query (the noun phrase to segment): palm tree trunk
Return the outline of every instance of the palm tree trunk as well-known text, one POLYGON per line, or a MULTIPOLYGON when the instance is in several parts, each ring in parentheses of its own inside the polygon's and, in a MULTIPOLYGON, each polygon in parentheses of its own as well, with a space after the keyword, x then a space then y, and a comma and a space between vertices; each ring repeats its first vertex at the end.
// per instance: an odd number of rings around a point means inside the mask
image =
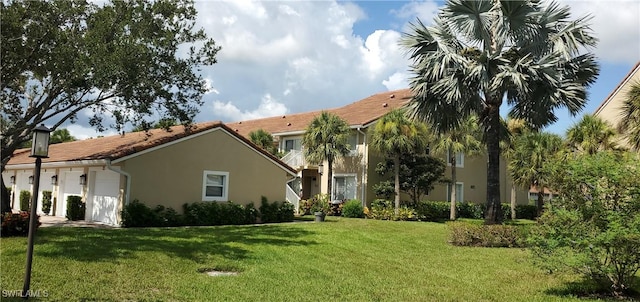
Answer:
POLYGON ((538 188, 537 207, 537 212, 539 218, 542 214, 544 202, 544 187, 542 187, 541 184, 538 188))
MULTIPOLYGON (((452 184, 450 187, 450 220, 453 220, 452 221, 456 219, 456 201, 457 197, 456 190, 456 182, 457 178, 456 171, 456 162, 455 153, 451 158, 450 160, 451 164, 451 174, 452 184)), ((453 152, 449 152, 450 154, 453 152)))
POLYGON ((400 155, 396 155, 394 159, 394 164, 395 184, 395 190, 394 188, 395 194, 395 214, 397 215, 399 214, 400 200, 400 180, 399 176, 400 170, 400 155))
POLYGON ((331 200, 333 199, 332 184, 333 173, 332 166, 333 161, 330 159, 327 160, 328 166, 328 172, 327 188, 327 192, 329 195, 329 199, 331 200))
POLYGON ((500 119, 499 110, 500 100, 493 100, 487 92, 487 102, 489 107, 486 114, 484 126, 486 127, 486 142, 488 154, 487 175, 487 196, 485 218, 485 224, 496 224, 501 223, 502 218, 500 196, 500 175, 499 171, 500 167, 500 119))
POLYGON ((511 219, 514 220, 517 218, 516 215, 516 186, 512 184, 511 191, 511 219))

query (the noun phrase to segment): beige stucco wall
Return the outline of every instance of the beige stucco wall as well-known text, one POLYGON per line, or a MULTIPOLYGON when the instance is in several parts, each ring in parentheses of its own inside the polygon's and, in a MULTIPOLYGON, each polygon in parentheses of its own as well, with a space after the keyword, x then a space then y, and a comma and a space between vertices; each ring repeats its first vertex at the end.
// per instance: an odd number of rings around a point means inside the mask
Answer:
POLYGON ((121 164, 122 168, 131 175, 131 200, 137 199, 152 207, 159 204, 173 208, 180 212, 184 203, 202 202, 203 174, 204 170, 229 172, 228 199, 240 204, 247 204, 253 202, 256 206, 260 205, 261 196, 266 196, 270 202, 285 200, 285 185, 290 176, 286 171, 236 138, 221 129, 217 129, 150 152, 128 159, 121 164))

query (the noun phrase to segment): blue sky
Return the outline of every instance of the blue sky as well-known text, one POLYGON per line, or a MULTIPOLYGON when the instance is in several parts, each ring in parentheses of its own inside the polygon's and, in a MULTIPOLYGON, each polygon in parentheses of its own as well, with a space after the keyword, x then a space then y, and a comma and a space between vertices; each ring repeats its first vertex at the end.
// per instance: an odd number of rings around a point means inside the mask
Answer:
MULTIPOLYGON (((435 1, 248 1, 243 0, 221 1, 196 0, 196 8, 199 14, 197 24, 222 47, 217 64, 202 69, 202 74, 210 87, 203 99, 205 103, 195 122, 218 120, 228 122, 338 107, 351 103, 376 93, 407 87, 408 61, 396 43, 409 22, 418 18, 429 25, 443 2, 435 1)), ((592 0, 574 1, 562 0, 563 4, 569 5, 574 16, 593 14, 592 27, 601 42, 595 51, 601 65, 601 74, 592 88, 584 112, 592 112, 640 59, 640 1, 629 0, 603 1, 592 0)), ((115 132, 97 133, 86 125, 86 118, 81 115, 78 123, 67 127, 78 138, 112 134, 115 132)), ((548 129, 561 134, 577 120, 560 112, 560 121, 548 129)))

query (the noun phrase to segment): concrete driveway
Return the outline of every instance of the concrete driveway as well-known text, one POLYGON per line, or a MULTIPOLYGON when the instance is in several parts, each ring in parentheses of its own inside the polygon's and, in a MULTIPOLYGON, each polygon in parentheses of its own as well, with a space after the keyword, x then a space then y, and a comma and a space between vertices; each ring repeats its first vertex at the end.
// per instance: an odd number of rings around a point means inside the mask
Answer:
POLYGON ((76 227, 99 228, 119 228, 118 226, 114 226, 108 225, 92 222, 87 222, 83 220, 75 221, 71 221, 67 219, 62 217, 48 216, 40 216, 41 227, 76 227))

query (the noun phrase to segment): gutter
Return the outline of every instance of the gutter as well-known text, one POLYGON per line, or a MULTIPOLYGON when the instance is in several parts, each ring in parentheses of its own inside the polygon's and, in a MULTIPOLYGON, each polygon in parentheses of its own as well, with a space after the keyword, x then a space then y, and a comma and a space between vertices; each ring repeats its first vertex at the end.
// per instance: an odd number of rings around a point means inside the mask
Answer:
POLYGON ((131 179, 131 175, 128 173, 124 171, 117 169, 116 169, 112 166, 111 165, 111 160, 106 160, 106 166, 108 170, 115 172, 126 177, 126 182, 125 195, 124 204, 125 206, 129 204, 130 198, 131 179))
POLYGON ((357 127, 356 129, 359 133, 363 135, 363 149, 362 168, 361 189, 361 194, 362 200, 361 202, 363 206, 366 206, 366 188, 364 184, 365 177, 366 173, 366 160, 368 151, 368 147, 366 144, 366 135, 367 134, 362 131, 361 132, 361 127, 357 127))

